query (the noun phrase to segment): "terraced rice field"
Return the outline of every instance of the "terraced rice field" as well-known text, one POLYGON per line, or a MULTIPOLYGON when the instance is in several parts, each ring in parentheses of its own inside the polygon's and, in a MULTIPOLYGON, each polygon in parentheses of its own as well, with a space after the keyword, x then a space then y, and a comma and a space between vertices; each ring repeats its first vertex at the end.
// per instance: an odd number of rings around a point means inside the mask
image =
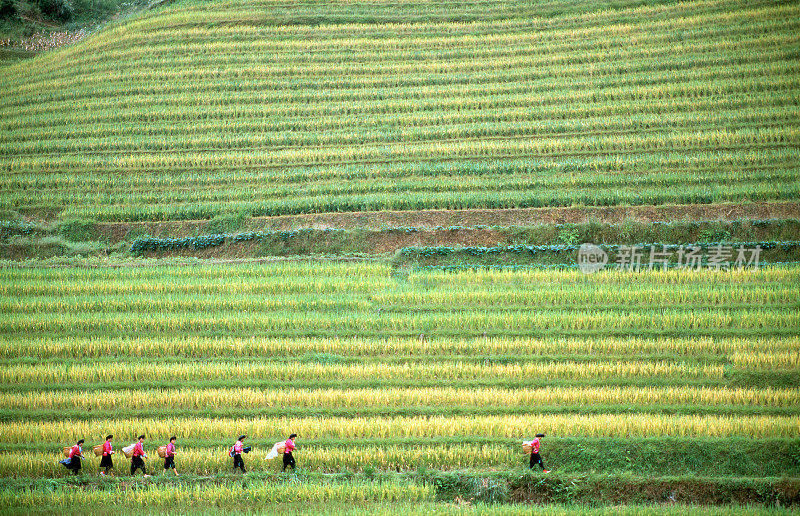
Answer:
POLYGON ((70 47, 5 68, 0 81, 0 206, 7 210, 64 219, 143 220, 206 218, 227 211, 254 215, 356 210, 740 202, 798 198, 798 102, 800 91, 800 6, 794 2, 712 1, 648 3, 627 1, 581 5, 557 2, 404 2, 393 4, 346 2, 179 2, 111 26, 70 47))
POLYGON ((797 265, 797 200, 800 196, 800 3, 769 1, 400 1, 178 1, 114 21, 79 42, 1 69, 0 96, 0 231, 0 339, 0 512, 163 512, 246 511, 343 513, 596 514, 779 512, 800 503, 800 275, 797 265), (762 268, 578 272, 571 253, 589 240, 610 249, 625 243, 670 250, 687 244, 763 246, 762 268), (144 432, 150 470, 161 470, 154 448, 176 434, 180 476, 128 477, 129 461, 116 454, 117 478, 98 477, 98 459, 90 456, 77 480, 58 464, 62 448, 84 437, 87 451, 111 432, 117 450, 144 432), (293 431, 299 434, 297 475, 283 475, 263 454, 293 431), (588 214, 578 221, 559 213, 473 213, 462 221, 442 209, 560 207, 588 214), (547 474, 529 470, 520 442, 540 432, 547 474), (244 478, 232 472, 227 450, 241 433, 252 447, 244 478), (251 216, 328 213, 278 222, 251 216), (243 260, 292 253, 312 258, 243 260), (530 257, 541 249, 550 253, 540 264, 530 257), (683 504, 720 505, 717 512, 683 504), (407 210, 383 218, 379 210, 407 210), (425 230, 425 242, 407 236, 425 230))
POLYGON ((648 465, 644 450, 633 461, 601 467, 594 452, 571 449, 577 442, 624 446, 723 446, 740 439, 760 463, 724 464, 695 450, 686 452, 697 473, 756 476, 799 473, 792 458, 772 454, 800 440, 799 406, 800 340, 796 268, 711 272, 664 271, 633 274, 609 271, 588 276, 576 271, 471 271, 459 273, 420 271, 398 278, 385 263, 286 263, 279 264, 167 266, 148 268, 26 268, 4 269, 0 278, 0 304, 5 315, 0 323, 0 436, 0 476, 65 476, 54 462, 62 445, 83 436, 91 444, 112 432, 124 443, 142 431, 156 440, 181 435, 181 470, 205 474, 228 471, 227 447, 239 433, 247 433, 258 450, 248 461, 254 471, 273 471, 277 466, 260 458, 273 442, 293 431, 302 436, 300 463, 310 471, 442 469, 517 469, 524 465, 518 442, 540 430, 553 436, 548 461, 561 472, 672 472, 668 457, 648 465))
MULTIPOLYGON (((610 480, 636 490, 666 478, 681 502, 709 501, 686 486, 706 485, 713 492, 744 492, 736 482, 762 486, 763 493, 783 492, 774 479, 797 477, 800 442, 800 332, 796 267, 783 266, 729 271, 648 271, 636 274, 609 270, 588 276, 574 270, 413 271, 400 275, 384 262, 290 262, 180 265, 169 261, 147 267, 5 267, 0 277, 0 474, 12 488, 0 494, 2 504, 22 510, 101 507, 158 510, 207 507, 335 510, 444 511, 457 493, 473 492, 482 501, 527 499, 505 485, 537 491, 577 482, 592 492, 610 480), (74 489, 39 486, 40 479, 70 476, 57 462, 62 447, 80 438, 97 445, 107 433, 114 433, 118 448, 145 432, 148 454, 172 434, 179 436, 179 469, 188 479, 176 483, 165 477, 143 482, 135 499, 126 495, 128 459, 115 459, 122 483, 74 489), (300 482, 274 476, 281 465, 261 458, 273 443, 292 432, 299 433, 300 482), (552 484, 541 484, 540 475, 527 473, 519 441, 537 432, 548 433, 543 449, 552 484), (255 451, 247 456, 248 488, 240 493, 226 451, 238 434, 247 434, 255 451)), ((98 458, 87 459, 84 477, 93 478, 98 458)), ((148 467, 158 470, 161 461, 151 457, 148 467)), ((586 500, 578 490, 567 499, 586 500)))

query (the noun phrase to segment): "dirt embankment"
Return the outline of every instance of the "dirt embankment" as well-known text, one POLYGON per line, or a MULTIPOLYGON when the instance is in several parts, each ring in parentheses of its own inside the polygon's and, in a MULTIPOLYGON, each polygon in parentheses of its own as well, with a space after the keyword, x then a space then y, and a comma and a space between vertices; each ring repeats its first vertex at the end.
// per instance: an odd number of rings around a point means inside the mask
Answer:
MULTIPOLYGON (((333 228, 377 230, 396 227, 430 228, 456 226, 527 226, 541 224, 574 223, 594 220, 605 223, 614 223, 629 219, 646 222, 685 220, 721 220, 787 218, 800 218, 800 202, 757 202, 740 204, 678 205, 550 208, 395 211, 328 213, 249 218, 239 231, 287 230, 305 228, 324 229, 333 228)), ((182 237, 208 233, 209 220, 189 220, 183 221, 124 223, 99 223, 97 227, 99 235, 109 242, 116 243, 132 236, 145 234, 156 237, 182 237)), ((428 245, 443 245, 449 241, 446 233, 428 245)), ((486 245, 492 241, 484 235, 469 245, 486 245)), ((423 242, 416 242, 409 245, 418 245, 423 242)))
POLYGON ((44 224, 28 232, 22 240, 0 242, 0 258, 12 260, 66 256, 103 256, 129 251, 132 241, 145 236, 161 239, 184 239, 183 245, 166 244, 142 252, 143 256, 160 257, 172 256, 211 259, 251 259, 261 257, 386 255, 402 248, 417 246, 462 246, 491 247, 507 245, 542 245, 585 241, 609 243, 643 242, 770 241, 800 241, 800 202, 758 202, 738 204, 499 209, 397 211, 329 213, 250 218, 243 215, 228 215, 209 220, 98 223, 83 221, 44 224), (213 234, 232 233, 261 232, 257 238, 241 241, 229 238, 216 245, 194 245, 194 239, 213 234), (674 222, 667 227, 654 222, 674 222), (572 224, 568 228, 557 224, 572 224))

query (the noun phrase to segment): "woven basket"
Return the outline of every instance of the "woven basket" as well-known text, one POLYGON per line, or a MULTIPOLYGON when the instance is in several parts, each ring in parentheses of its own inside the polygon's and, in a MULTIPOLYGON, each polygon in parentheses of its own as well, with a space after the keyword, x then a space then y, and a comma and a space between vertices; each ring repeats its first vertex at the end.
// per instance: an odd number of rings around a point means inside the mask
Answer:
POLYGON ((93 447, 93 451, 96 457, 97 456, 101 456, 103 452, 103 445, 101 444, 93 447))
POLYGON ((156 451, 159 457, 164 458, 166 458, 166 445, 161 445, 163 446, 159 446, 156 451))
POLYGON ((527 443, 523 443, 522 447, 523 451, 523 453, 527 454, 531 454, 533 451, 533 449, 531 445, 527 443))
POLYGON ((285 452, 286 447, 285 444, 282 444, 277 447, 277 452, 280 454, 284 454, 285 452))
POLYGON ((69 452, 70 454, 71 447, 64 447, 63 449, 63 453, 65 457, 69 457, 69 452))

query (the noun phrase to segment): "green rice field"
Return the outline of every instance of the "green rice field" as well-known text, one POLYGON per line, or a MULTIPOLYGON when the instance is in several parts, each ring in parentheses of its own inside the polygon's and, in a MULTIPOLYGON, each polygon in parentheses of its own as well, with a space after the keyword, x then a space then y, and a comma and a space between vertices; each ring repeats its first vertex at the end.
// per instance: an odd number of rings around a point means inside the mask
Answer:
POLYGON ((109 221, 195 219, 230 212, 264 215, 338 211, 403 209, 742 202, 798 198, 798 107, 800 88, 800 6, 795 2, 747 1, 643 2, 627 0, 581 4, 565 2, 302 2, 295 5, 276 1, 212 2, 180 1, 109 27, 74 45, 5 68, 0 79, 0 206, 22 214, 109 221))
POLYGON ((0 63, 0 514, 173 514, 250 513, 283 514, 789 514, 800 505, 800 18, 800 3, 764 0, 590 0, 403 0, 395 2, 352 0, 175 0, 134 7, 37 55, 0 63), (618 256, 626 245, 639 245, 646 255, 673 253, 660 267, 582 273, 576 255, 586 242, 618 256), (119 451, 144 433, 149 477, 130 474, 130 461, 119 451), (268 450, 297 432, 296 470, 283 473, 281 459, 265 460, 268 450), (102 477, 92 450, 113 433, 115 474, 102 477), (76 476, 57 462, 78 439, 85 439, 83 471, 76 476), (176 435, 178 477, 165 469, 155 450, 176 435), (539 433, 545 468, 530 468, 521 443, 539 433), (234 470, 228 449, 245 433, 247 473, 234 470), (680 263, 686 245, 706 253, 694 271, 680 263), (763 249, 760 262, 733 263, 737 249, 763 249), (708 255, 731 248, 730 265, 714 267, 708 255))
MULTIPOLYGON (((315 475, 394 473, 400 475, 427 469, 471 475, 526 471, 520 441, 540 431, 548 434, 543 448, 548 465, 562 475, 712 476, 719 483, 797 475, 800 444, 800 332, 796 267, 733 271, 602 272, 591 276, 574 270, 480 271, 449 272, 422 270, 397 278, 385 263, 324 263, 312 261, 228 265, 171 265, 122 268, 5 268, 0 278, 0 354, 1 474, 7 478, 67 477, 70 473, 56 464, 61 447, 82 437, 92 446, 112 432, 124 444, 143 432, 153 439, 151 450, 172 434, 180 435, 179 470, 192 475, 231 475, 226 450, 240 432, 248 435, 256 451, 246 458, 253 475, 266 475, 264 491, 247 492, 256 500, 281 500, 280 488, 268 480, 281 465, 262 458, 274 442, 298 432, 300 470, 315 475), (677 467, 665 448, 682 457, 677 467)), ((309 497, 410 501, 408 489, 345 483, 309 491, 309 497)), ((12 506, 68 502, 67 493, 48 494, 34 488, 29 497, 13 498, 12 506)), ((437 500, 437 486, 403 477, 390 482, 407 482, 425 500, 437 500)), ((154 486, 179 500, 186 486, 154 486)), ((94 476, 97 458, 89 458, 84 469, 94 476)), ((122 476, 129 461, 117 459, 122 476)), ((154 453, 149 465, 161 467, 154 453)))

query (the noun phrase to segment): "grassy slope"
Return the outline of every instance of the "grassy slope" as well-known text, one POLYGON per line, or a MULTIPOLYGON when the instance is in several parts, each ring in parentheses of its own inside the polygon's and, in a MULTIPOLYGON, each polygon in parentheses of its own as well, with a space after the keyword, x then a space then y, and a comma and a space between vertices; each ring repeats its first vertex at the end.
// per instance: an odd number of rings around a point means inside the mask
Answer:
POLYGON ((767 2, 708 1, 649 5, 625 1, 584 4, 555 2, 414 3, 384 4, 319 2, 296 5, 256 2, 182 2, 107 29, 76 45, 9 69, 0 80, 0 166, 0 209, 47 217, 131 220, 206 218, 225 211, 255 215, 353 210, 687 203, 797 199, 798 5, 767 2))
POLYGON ((166 511, 184 514, 223 512, 233 510, 255 513, 350 514, 597 514, 741 514, 790 514, 789 509, 782 509, 793 502, 798 483, 777 479, 741 480, 710 477, 667 477, 654 482, 641 477, 618 475, 547 476, 523 473, 455 474, 426 471, 414 474, 374 473, 366 474, 301 475, 252 474, 244 481, 229 474, 201 477, 186 475, 179 479, 171 475, 142 481, 107 479, 44 481, 5 481, 0 497, 3 504, 29 511, 54 512, 68 508, 73 510, 102 509, 106 512, 132 514, 166 511), (770 508, 740 505, 749 501, 765 501, 770 508), (704 502, 729 503, 727 507, 697 507, 704 502), (530 501, 553 503, 542 507, 531 505, 530 501))

